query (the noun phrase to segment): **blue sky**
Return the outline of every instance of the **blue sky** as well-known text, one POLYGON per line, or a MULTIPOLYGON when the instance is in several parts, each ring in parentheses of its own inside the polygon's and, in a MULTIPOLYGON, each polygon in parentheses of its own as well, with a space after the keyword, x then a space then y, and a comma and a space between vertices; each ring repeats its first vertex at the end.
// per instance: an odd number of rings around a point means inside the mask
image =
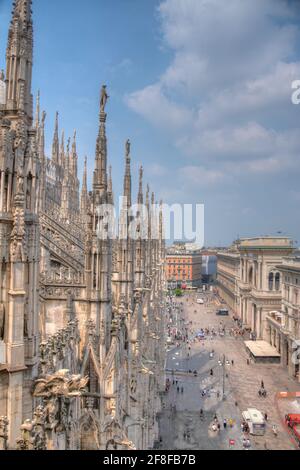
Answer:
MULTIPOLYGON (((272 0, 130 0, 34 0, 35 58, 33 76, 33 93, 41 89, 41 105, 47 112, 47 153, 51 148, 55 111, 60 111, 60 126, 70 136, 77 129, 81 172, 84 155, 88 155, 90 176, 93 169, 98 120, 99 89, 101 84, 106 83, 111 97, 108 107, 109 162, 113 165, 114 188, 117 195, 122 184, 124 163, 124 145, 127 138, 132 140, 133 170, 136 184, 139 163, 145 166, 145 178, 160 198, 167 202, 204 203, 206 210, 206 244, 228 244, 237 236, 250 236, 283 232, 300 241, 300 220, 299 215, 300 193, 299 183, 300 169, 300 107, 291 103, 291 81, 300 78, 300 14, 298 1, 272 0)), ((0 66, 4 67, 7 32, 11 8, 11 0, 0 0, 0 66)))

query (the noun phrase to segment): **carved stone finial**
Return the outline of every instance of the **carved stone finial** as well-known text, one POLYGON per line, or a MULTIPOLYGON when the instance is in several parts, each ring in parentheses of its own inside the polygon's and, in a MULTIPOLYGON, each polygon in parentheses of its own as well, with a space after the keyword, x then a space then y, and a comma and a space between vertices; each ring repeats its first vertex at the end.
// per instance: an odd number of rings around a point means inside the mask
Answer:
POLYGON ((129 139, 126 141, 126 157, 129 157, 131 152, 131 143, 129 139))

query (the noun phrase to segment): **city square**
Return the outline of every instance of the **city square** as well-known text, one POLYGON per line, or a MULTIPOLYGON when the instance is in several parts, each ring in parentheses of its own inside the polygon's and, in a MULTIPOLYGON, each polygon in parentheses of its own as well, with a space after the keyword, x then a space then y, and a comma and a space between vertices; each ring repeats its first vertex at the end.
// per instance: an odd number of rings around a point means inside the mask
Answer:
MULTIPOLYGON (((252 450, 293 450, 297 449, 297 443, 293 440, 283 424, 285 413, 276 406, 275 400, 278 392, 299 392, 299 386, 282 371, 280 365, 248 364, 249 356, 243 343, 245 339, 229 333, 237 327, 232 318, 223 317, 221 327, 227 331, 223 337, 219 335, 220 317, 216 316, 218 300, 215 294, 204 294, 207 300, 204 305, 197 305, 195 295, 188 294, 175 304, 179 305, 184 322, 179 323, 179 331, 182 331, 182 325, 189 324, 189 338, 195 336, 190 332, 208 328, 217 332, 216 336, 206 335, 205 340, 190 342, 191 350, 189 359, 187 355, 189 350, 185 342, 180 342, 180 348, 174 347, 168 354, 166 370, 172 385, 164 400, 164 407, 160 417, 160 425, 162 440, 161 447, 169 449, 242 449, 244 436, 241 431, 242 411, 251 408, 257 408, 268 415, 266 434, 262 436, 250 436, 252 450), (211 428, 215 414, 222 425, 219 433, 213 432, 211 428), (262 379, 267 391, 267 398, 261 398, 257 395, 262 379), (192 430, 189 444, 183 438, 185 428, 192 430), (224 418, 228 423, 231 418, 234 422, 233 427, 225 430, 223 426, 224 418), (219 366, 225 355, 225 376, 223 392, 223 365, 219 366), (276 437, 272 429, 274 425, 279 429, 276 437), (187 372, 197 370, 197 378, 187 372), (199 415, 201 408, 204 412, 203 419, 199 415), (178 381, 180 392, 177 393, 176 381, 178 381), (202 398, 202 390, 206 390, 207 394, 202 398), (175 403, 176 413, 171 411, 175 403), (211 369, 215 375, 210 376, 211 369), (209 356, 213 350, 213 357, 209 356), (184 394, 180 391, 184 388, 184 394)), ((298 400, 298 414, 300 404, 298 400)))

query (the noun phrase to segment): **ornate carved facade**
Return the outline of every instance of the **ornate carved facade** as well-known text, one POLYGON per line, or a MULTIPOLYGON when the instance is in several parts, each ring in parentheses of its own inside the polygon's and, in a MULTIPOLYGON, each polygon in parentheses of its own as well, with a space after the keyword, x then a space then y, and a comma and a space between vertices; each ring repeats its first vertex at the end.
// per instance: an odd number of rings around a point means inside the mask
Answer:
POLYGON ((160 408, 160 394, 164 389, 164 323, 162 314, 164 275, 163 267, 164 253, 162 214, 150 204, 149 188, 146 197, 146 212, 143 208, 143 172, 141 168, 138 201, 141 209, 131 215, 131 142, 126 142, 124 190, 124 202, 120 216, 118 237, 114 240, 110 235, 112 228, 102 209, 113 202, 112 177, 107 165, 106 110, 108 97, 105 86, 101 92, 99 133, 97 139, 92 192, 88 193, 86 161, 81 191, 77 173, 78 158, 75 134, 65 147, 64 135, 59 139, 59 117, 57 113, 51 158, 46 158, 44 133, 46 114, 40 114, 40 98, 38 93, 35 119, 33 119, 31 85, 33 38, 31 0, 15 0, 8 40, 6 74, 0 76, 0 238, 1 261, 0 282, 0 449, 145 449, 152 447, 157 435, 156 415, 160 408), (152 221, 147 240, 143 233, 145 219, 152 221), (135 222, 134 236, 123 236, 131 222, 135 222))

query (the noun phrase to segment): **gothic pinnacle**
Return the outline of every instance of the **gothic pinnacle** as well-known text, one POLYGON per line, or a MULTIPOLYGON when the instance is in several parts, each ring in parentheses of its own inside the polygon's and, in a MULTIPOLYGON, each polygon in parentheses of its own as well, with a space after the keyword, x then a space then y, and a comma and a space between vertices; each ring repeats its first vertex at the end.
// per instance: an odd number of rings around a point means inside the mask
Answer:
POLYGON ((32 105, 33 101, 31 93, 32 62, 33 50, 33 32, 31 14, 31 0, 16 0, 13 5, 12 18, 8 35, 8 41, 6 57, 6 68, 7 72, 6 81, 6 105, 10 112, 10 117, 15 118, 20 113, 28 119, 28 123, 32 126, 33 114, 32 105))
POLYGON ((15 0, 13 6, 13 17, 18 17, 23 21, 30 21, 31 19, 31 10, 32 0, 15 0))
POLYGON ((143 174, 144 170, 142 165, 139 170, 139 185, 138 200, 138 204, 143 204, 143 174))
POLYGON ((84 164, 84 169, 82 185, 82 189, 86 191, 87 191, 87 157, 85 157, 84 164))
POLYGON ((114 197, 113 190, 112 173, 112 166, 110 165, 109 169, 108 186, 108 203, 114 205, 114 197))
POLYGON ((70 170, 70 148, 71 140, 69 137, 67 143, 67 148, 65 158, 65 170, 67 174, 70 170))
POLYGON ((58 126, 58 118, 59 114, 60 113, 56 112, 55 123, 55 127, 53 140, 52 149, 52 159, 54 163, 58 164, 59 162, 59 145, 58 126))
POLYGON ((61 138, 60 151, 60 165, 63 166, 64 166, 65 158, 65 137, 64 130, 62 130, 61 138))
POLYGON ((35 123, 35 127, 38 131, 38 129, 40 125, 40 90, 38 90, 37 94, 36 103, 36 108, 35 123))
POLYGON ((124 180, 124 197, 127 198, 127 207, 131 207, 131 158, 130 154, 131 150, 131 144, 129 138, 126 142, 125 148, 126 152, 126 164, 124 180))

